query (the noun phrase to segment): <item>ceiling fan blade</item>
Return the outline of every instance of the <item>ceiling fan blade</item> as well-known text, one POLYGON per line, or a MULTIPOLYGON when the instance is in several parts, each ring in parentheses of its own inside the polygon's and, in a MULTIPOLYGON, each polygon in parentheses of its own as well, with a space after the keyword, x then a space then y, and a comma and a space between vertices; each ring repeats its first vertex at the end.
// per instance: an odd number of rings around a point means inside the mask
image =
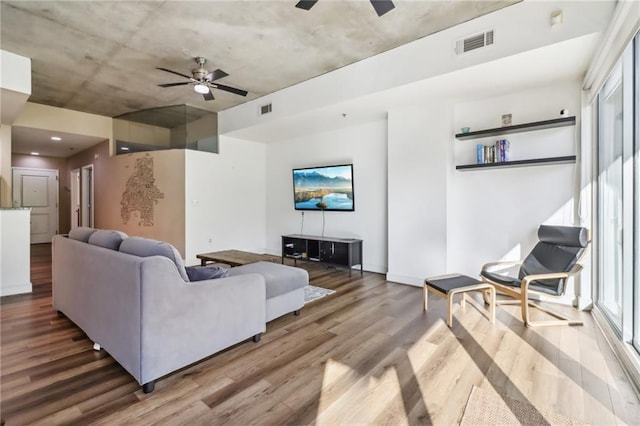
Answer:
POLYGON ((245 96, 249 93, 248 92, 244 90, 235 88, 228 86, 215 83, 213 83, 213 87, 218 89, 221 90, 236 94, 241 96, 245 96))
POLYGON ((396 7, 395 6, 392 1, 393 0, 370 0, 370 2, 374 8, 379 17, 383 16, 383 15, 392 10, 396 7))
POLYGON ((310 10, 317 2, 319 0, 300 0, 295 6, 295 7, 306 10, 310 10))
POLYGON ((158 84, 159 87, 172 87, 176 86, 192 84, 189 82, 181 82, 179 83, 174 83, 158 84))
POLYGON ((176 75, 181 76, 188 79, 192 79, 192 76, 190 76, 174 71, 165 68, 157 67, 156 68, 156 69, 171 73, 176 75))
POLYGON ((208 92, 203 94, 203 97, 206 101, 210 101, 215 99, 213 95, 213 94, 209 88, 209 90, 208 92))
POLYGON ((208 74, 204 77, 204 80, 211 82, 224 77, 228 76, 228 74, 220 69, 216 69, 208 74))

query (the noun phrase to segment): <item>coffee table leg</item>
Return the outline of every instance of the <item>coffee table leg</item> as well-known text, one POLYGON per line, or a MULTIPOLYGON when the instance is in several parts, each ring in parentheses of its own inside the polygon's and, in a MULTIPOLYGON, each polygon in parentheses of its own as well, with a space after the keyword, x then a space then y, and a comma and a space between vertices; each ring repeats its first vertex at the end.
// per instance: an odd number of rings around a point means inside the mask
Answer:
POLYGON ((447 297, 447 324, 451 329, 452 327, 452 311, 453 295, 456 293, 449 293, 447 297))

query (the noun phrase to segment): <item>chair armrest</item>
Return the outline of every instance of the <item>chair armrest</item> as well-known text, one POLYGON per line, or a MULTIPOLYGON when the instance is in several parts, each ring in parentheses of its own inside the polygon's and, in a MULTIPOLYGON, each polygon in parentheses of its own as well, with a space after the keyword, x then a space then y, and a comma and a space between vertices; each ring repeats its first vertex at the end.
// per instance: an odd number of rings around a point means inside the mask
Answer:
POLYGON ((518 260, 516 261, 510 261, 492 262, 484 264, 482 268, 482 272, 491 272, 494 270, 504 269, 522 264, 522 260, 518 260))
POLYGON ((570 271, 564 272, 558 272, 542 274, 538 274, 528 275, 523 278, 521 282, 521 289, 526 290, 531 282, 539 280, 550 279, 557 279, 568 278, 576 274, 582 270, 582 265, 576 264, 570 271))

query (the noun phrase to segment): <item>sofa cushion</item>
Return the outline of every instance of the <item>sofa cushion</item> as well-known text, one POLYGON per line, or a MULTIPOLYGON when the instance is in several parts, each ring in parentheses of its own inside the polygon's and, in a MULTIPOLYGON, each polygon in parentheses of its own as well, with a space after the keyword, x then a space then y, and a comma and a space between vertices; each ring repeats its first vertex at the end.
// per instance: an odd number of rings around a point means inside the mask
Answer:
POLYGON ((186 272, 191 282, 221 278, 226 277, 230 274, 228 268, 224 268, 220 266, 194 266, 190 267, 186 267, 186 272))
POLYGON ((174 246, 168 243, 152 239, 137 237, 130 237, 123 241, 118 251, 141 257, 146 257, 160 255, 168 258, 174 262, 182 279, 187 282, 190 281, 185 269, 185 266, 182 258, 180 254, 174 246))
POLYGON ((87 243, 90 237, 96 230, 95 228, 85 227, 77 227, 72 229, 71 229, 68 235, 69 238, 87 243))
POLYGON ((307 271, 303 269, 275 263, 262 261, 237 267, 231 268, 229 272, 229 276, 234 276, 251 273, 256 273, 261 275, 265 278, 266 288, 266 298, 269 299, 304 287, 309 284, 309 279, 307 271))
POLYGON ((120 231, 110 230, 97 230, 89 236, 88 243, 91 244, 114 250, 118 250, 123 240, 127 239, 127 234, 120 231))

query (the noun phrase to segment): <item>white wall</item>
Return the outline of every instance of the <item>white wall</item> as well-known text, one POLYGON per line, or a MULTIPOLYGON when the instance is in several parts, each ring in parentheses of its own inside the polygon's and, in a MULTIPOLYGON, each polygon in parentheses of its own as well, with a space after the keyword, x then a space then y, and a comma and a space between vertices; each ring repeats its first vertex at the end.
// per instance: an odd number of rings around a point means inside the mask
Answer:
POLYGON ((498 138, 463 141, 454 140, 454 136, 463 125, 478 130, 500 126, 502 113, 513 114, 513 124, 557 118, 562 107, 577 115, 578 126, 509 135, 512 159, 573 155, 579 126, 581 93, 579 81, 566 81, 481 100, 452 103, 442 100, 433 100, 423 105, 389 112, 388 184, 389 194, 389 280, 419 286, 425 277, 455 272, 477 276, 483 263, 505 259, 519 259, 529 251, 537 240, 535 231, 541 223, 572 225, 574 218, 575 165, 557 165, 457 172, 454 165, 474 163, 476 143, 491 144, 498 138))
POLYGON ((446 273, 447 201, 447 170, 450 166, 450 143, 452 131, 450 107, 446 101, 436 100, 427 105, 390 111, 389 116, 388 164, 389 212, 389 264, 387 280, 416 285, 422 285, 422 280, 427 277, 446 273))
MULTIPOLYGON (((490 144, 501 138, 493 137, 483 139, 462 141, 452 140, 454 162, 449 169, 447 208, 448 215, 447 238, 447 270, 477 275, 482 265, 491 261, 520 259, 528 253, 537 240, 536 231, 540 224, 572 225, 574 208, 574 177, 576 168, 574 164, 548 165, 502 169, 489 169, 466 171, 454 171, 455 164, 475 163, 475 144, 490 144)), ((575 155, 577 132, 580 122, 581 91, 579 81, 568 81, 483 100, 456 104, 453 109, 454 131, 466 125, 475 130, 500 126, 501 114, 513 113, 513 124, 557 118, 561 109, 566 107, 577 119, 577 126, 508 135, 504 137, 511 142, 511 160, 530 158, 575 155)))
POLYGON ((30 209, 0 209, 0 296, 32 292, 32 287, 30 277, 30 209))
POLYGON ((265 188, 266 145, 220 136, 220 154, 216 154, 185 149, 185 256, 187 265, 197 264, 196 254, 220 250, 235 249, 261 253, 265 253, 265 188))
POLYGON ((21 56, 8 51, 0 50, 0 88, 7 89, 18 92, 31 95, 31 59, 27 57, 21 56))
MULTIPOLYGON (((387 266, 387 168, 386 164, 387 126, 386 119, 341 129, 273 143, 267 145, 266 194, 266 210, 267 250, 273 254, 281 255, 281 235, 301 233, 301 212, 294 210, 292 172, 294 168, 353 163, 355 212, 325 212, 325 236, 359 238, 363 240, 363 266, 366 271, 386 272, 387 266)), ((304 215, 304 235, 322 235, 322 212, 307 211, 304 215)))

